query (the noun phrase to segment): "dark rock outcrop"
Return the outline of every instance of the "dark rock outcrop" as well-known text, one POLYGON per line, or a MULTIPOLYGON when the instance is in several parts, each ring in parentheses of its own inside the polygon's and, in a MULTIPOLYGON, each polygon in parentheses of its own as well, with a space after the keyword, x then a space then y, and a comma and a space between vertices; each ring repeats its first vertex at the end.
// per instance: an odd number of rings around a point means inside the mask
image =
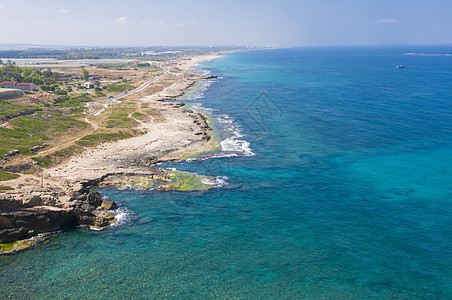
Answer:
POLYGON ((103 210, 113 209, 117 207, 116 203, 110 200, 105 200, 98 192, 90 192, 89 189, 82 185, 77 185, 70 195, 60 191, 32 192, 19 200, 13 195, 2 195, 0 199, 0 243, 8 243, 32 237, 38 234, 83 225, 102 227, 108 226, 115 217, 103 210))

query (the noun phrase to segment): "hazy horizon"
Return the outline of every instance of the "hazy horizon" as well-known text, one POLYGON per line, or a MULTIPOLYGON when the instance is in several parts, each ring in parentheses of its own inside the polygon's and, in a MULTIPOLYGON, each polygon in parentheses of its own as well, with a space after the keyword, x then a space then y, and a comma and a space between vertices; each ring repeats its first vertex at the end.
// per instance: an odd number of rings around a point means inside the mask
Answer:
POLYGON ((353 0, 335 1, 327 0, 313 1, 275 0, 215 2, 200 0, 190 2, 178 0, 162 2, 146 2, 131 0, 127 2, 102 0, 94 2, 82 1, 77 2, 45 0, 41 1, 19 0, 14 2, 0 1, 0 25, 8 30, 3 31, 1 43, 6 44, 16 44, 103 47, 141 47, 161 45, 172 46, 246 45, 251 46, 275 45, 280 46, 318 46, 436 44, 444 45, 452 43, 451 20, 452 3, 444 0, 422 1, 363 1, 353 0))

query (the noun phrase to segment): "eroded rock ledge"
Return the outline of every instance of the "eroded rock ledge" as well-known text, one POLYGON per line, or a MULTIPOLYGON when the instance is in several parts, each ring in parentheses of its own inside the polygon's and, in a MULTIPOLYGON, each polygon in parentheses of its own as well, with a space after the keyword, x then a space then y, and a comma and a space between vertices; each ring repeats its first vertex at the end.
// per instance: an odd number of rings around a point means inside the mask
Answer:
POLYGON ((45 191, 32 191, 26 194, 22 192, 15 194, 14 193, 4 194, 0 200, 0 244, 10 243, 19 240, 30 238, 39 234, 56 230, 74 227, 80 225, 86 225, 98 227, 103 227, 108 226, 114 217, 106 211, 118 207, 112 200, 104 199, 98 192, 90 192, 87 186, 88 183, 83 184, 79 183, 73 186, 70 190, 65 191, 55 188, 45 191))

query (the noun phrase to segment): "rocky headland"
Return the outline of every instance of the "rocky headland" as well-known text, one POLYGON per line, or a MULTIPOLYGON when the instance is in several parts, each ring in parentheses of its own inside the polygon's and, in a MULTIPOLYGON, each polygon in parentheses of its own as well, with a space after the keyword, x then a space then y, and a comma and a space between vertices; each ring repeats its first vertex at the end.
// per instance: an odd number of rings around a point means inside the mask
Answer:
MULTIPOLYGON (((158 93, 135 95, 147 117, 135 120, 139 123, 137 130, 140 134, 130 138, 102 144, 71 157, 62 164, 43 170, 41 174, 22 174, 19 178, 7 181, 12 190, 0 191, 0 245, 4 246, 0 253, 10 253, 16 251, 10 246, 13 242, 37 237, 41 234, 82 225, 98 228, 105 228, 115 221, 113 210, 118 204, 89 189, 107 184, 130 184, 137 187, 156 181, 161 183, 158 187, 162 190, 170 190, 208 189, 212 187, 204 184, 205 176, 189 175, 181 172, 176 174, 154 167, 157 162, 182 160, 191 157, 196 153, 206 152, 218 147, 218 143, 211 135, 207 118, 200 113, 187 109, 183 109, 184 103, 164 100, 174 100, 205 77, 188 70, 183 66, 178 71, 181 78, 158 93)), ((200 60, 192 60, 194 64, 200 60)))

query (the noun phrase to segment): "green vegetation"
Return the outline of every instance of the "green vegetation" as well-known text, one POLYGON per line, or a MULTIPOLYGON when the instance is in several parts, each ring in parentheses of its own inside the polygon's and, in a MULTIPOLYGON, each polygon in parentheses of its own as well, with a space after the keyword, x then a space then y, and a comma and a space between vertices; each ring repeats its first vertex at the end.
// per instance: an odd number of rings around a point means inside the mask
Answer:
POLYGON ((139 125, 138 122, 131 118, 129 118, 127 113, 119 113, 108 117, 108 119, 106 127, 109 128, 132 128, 138 125, 139 125))
POLYGON ((89 76, 89 72, 84 68, 82 70, 82 78, 86 81, 88 80, 89 76))
POLYGON ((121 84, 119 85, 108 85, 106 89, 111 92, 115 92, 116 93, 125 91, 129 89, 133 88, 133 86, 129 84, 121 84))
POLYGON ((38 165, 41 166, 46 167, 50 166, 52 162, 51 159, 38 157, 32 157, 32 160, 36 161, 37 163, 38 161, 38 165))
POLYGON ((15 174, 4 171, 0 171, 0 181, 4 181, 14 179, 20 177, 18 174, 15 174))
POLYGON ((15 114, 21 113, 25 111, 30 111, 30 112, 38 110, 42 110, 42 109, 38 107, 28 106, 15 105, 5 100, 0 100, 0 119, 6 118, 7 119, 15 114))
POLYGON ((70 146, 61 150, 59 150, 55 152, 51 155, 44 158, 48 158, 52 160, 52 162, 59 161, 60 161, 71 156, 72 154, 80 152, 82 148, 80 146, 76 145, 71 145, 73 146, 70 146))
POLYGON ((206 184, 203 181, 210 178, 208 177, 192 173, 177 171, 173 172, 169 172, 170 179, 163 178, 145 177, 131 178, 128 176, 119 181, 113 182, 107 182, 104 184, 114 184, 119 186, 119 189, 125 189, 131 187, 137 189, 156 189, 164 191, 203 191, 212 189, 214 186, 206 184))
POLYGON ((3 65, 0 69, 0 81, 15 81, 22 82, 23 77, 22 74, 22 70, 20 67, 10 64, 6 65, 3 65))
POLYGON ((33 115, 19 117, 14 119, 9 122, 12 125, 13 129, 2 127, 0 127, 0 155, 6 154, 11 150, 19 150, 21 154, 31 155, 33 153, 28 149, 34 146, 41 145, 52 137, 60 135, 73 128, 82 129, 88 125, 85 122, 79 121, 61 111, 48 109, 50 110, 41 111, 37 112, 33 115))
POLYGON ((0 254, 2 254, 15 253, 32 247, 38 243, 42 241, 42 234, 41 234, 34 237, 28 239, 16 241, 12 243, 2 244, 0 244, 0 254))
POLYGON ((101 92, 96 92, 95 95, 95 97, 100 97, 98 98, 107 97, 107 96, 105 93, 101 92))
POLYGON ((6 186, 0 185, 0 191, 3 190, 3 191, 8 190, 14 190, 12 187, 8 186, 6 186))
POLYGON ((0 253, 8 253, 12 252, 16 244, 16 242, 12 243, 6 244, 0 244, 0 253))
POLYGON ((136 119, 143 120, 148 118, 149 116, 145 114, 138 112, 133 112, 131 116, 136 119))
POLYGON ((68 147, 50 154, 43 157, 34 157, 31 159, 37 162, 39 166, 47 167, 53 165, 55 165, 63 161, 64 159, 69 157, 75 153, 80 153, 83 149, 84 148, 79 145, 73 145, 68 147))
POLYGON ((155 46, 151 47, 138 47, 116 48, 91 48, 87 49, 79 48, 54 49, 50 48, 36 48, 0 50, 0 57, 7 58, 54 58, 66 60, 85 59, 102 59, 127 58, 136 59, 138 54, 140 54, 140 59, 144 60, 165 61, 173 59, 180 58, 192 55, 199 55, 232 50, 245 49, 245 47, 235 46, 216 46, 212 47, 208 46, 202 47, 184 46, 180 47, 164 46, 155 46), (159 55, 155 55, 155 52, 160 52, 159 55))
POLYGON ((76 142, 78 145, 86 147, 93 147, 101 144, 107 142, 115 141, 128 138, 132 136, 131 134, 120 132, 116 133, 98 133, 85 136, 76 142))
POLYGON ((0 69, 0 81, 15 81, 20 82, 33 83, 37 85, 41 85, 41 89, 45 91, 54 91, 58 89, 58 85, 59 83, 58 78, 60 74, 53 72, 49 69, 42 71, 38 69, 33 71, 31 68, 25 67, 19 67, 13 64, 3 65, 0 69))
POLYGON ((171 177, 169 183, 158 187, 158 189, 168 191, 172 190, 181 191, 199 191, 210 190, 214 186, 203 183, 203 181, 208 177, 196 174, 178 171, 169 172, 171 177))
POLYGON ((81 112, 85 109, 82 103, 84 103, 92 101, 91 97, 86 93, 71 93, 71 94, 64 96, 59 97, 56 99, 54 101, 55 106, 59 107, 63 107, 70 108, 70 112, 73 113, 79 113, 81 112))
POLYGON ((54 91, 53 94, 58 95, 68 95, 68 91, 60 89, 58 89, 54 91))

